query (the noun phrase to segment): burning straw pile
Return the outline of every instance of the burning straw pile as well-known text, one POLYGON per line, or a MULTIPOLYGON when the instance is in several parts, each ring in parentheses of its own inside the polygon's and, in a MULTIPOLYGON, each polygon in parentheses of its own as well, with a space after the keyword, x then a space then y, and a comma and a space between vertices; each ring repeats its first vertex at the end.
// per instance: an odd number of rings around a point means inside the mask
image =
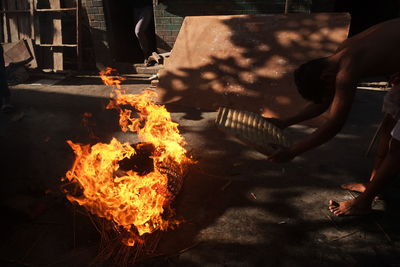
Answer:
MULTIPOLYGON (((107 107, 109 109, 118 109, 120 116, 119 121, 122 131, 129 131, 137 133, 140 143, 136 144, 120 143, 117 139, 113 138, 110 143, 98 143, 92 146, 74 143, 67 141, 75 153, 75 161, 71 169, 66 174, 65 182, 69 185, 65 187, 68 200, 83 207, 90 213, 90 217, 101 234, 102 242, 104 246, 102 258, 107 259, 116 254, 115 250, 120 251, 118 256, 125 257, 124 261, 131 261, 130 255, 136 253, 135 259, 147 240, 154 239, 152 233, 169 229, 178 225, 179 221, 173 218, 174 213, 171 207, 171 202, 180 190, 188 166, 193 163, 183 146, 185 142, 178 130, 178 124, 171 121, 171 117, 164 106, 155 104, 154 100, 156 96, 154 91, 146 90, 138 94, 126 94, 121 88, 122 77, 112 76, 114 70, 110 68, 100 74, 105 84, 112 86, 111 100, 107 107)), ((155 245, 153 241, 147 248, 155 245)))

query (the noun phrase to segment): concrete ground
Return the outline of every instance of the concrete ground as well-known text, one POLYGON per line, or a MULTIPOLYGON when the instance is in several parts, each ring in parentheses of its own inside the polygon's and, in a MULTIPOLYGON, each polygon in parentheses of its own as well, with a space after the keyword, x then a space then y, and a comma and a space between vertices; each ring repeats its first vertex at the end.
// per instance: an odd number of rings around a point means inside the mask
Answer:
MULTIPOLYGON (((186 221, 176 229, 163 233, 153 257, 137 262, 136 266, 400 266, 400 234, 397 192, 392 185, 386 202, 376 203, 374 215, 363 218, 334 218, 327 209, 329 199, 342 200, 351 198, 352 194, 338 187, 344 182, 365 180, 368 176, 372 159, 363 156, 382 116, 380 112, 383 92, 379 91, 359 90, 351 114, 345 127, 337 137, 322 147, 298 157, 291 163, 278 165, 267 162, 264 156, 244 146, 236 140, 216 130, 214 123, 216 113, 174 106, 167 106, 188 143, 187 148, 198 162, 190 171, 183 188, 175 203, 178 215, 186 221)), ((98 142, 89 138, 91 131, 103 142, 108 142, 114 136, 122 140, 135 140, 133 135, 120 133, 116 111, 104 109, 110 89, 93 76, 66 79, 55 85, 22 84, 12 88, 13 100, 19 110, 13 115, 0 114, 1 160, 2 181, 0 203, 2 208, 0 266, 89 266, 99 253, 99 236, 87 216, 68 202, 60 191, 60 179, 71 166, 74 155, 65 140, 83 143, 98 142), (90 131, 81 124, 83 112, 92 112, 90 131)), ((147 80, 130 78, 124 87, 130 92, 137 92, 148 87, 147 80)), ((287 130, 294 140, 313 130, 303 126, 297 126, 287 130)), ((110 261, 103 264, 96 262, 97 266, 113 266, 110 261)))

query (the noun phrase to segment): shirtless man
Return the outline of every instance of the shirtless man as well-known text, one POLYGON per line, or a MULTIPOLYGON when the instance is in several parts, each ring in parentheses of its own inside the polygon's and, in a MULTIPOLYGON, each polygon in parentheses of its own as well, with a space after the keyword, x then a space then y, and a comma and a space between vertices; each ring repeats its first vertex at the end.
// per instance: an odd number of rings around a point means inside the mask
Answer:
MULTIPOLYGON (((287 149, 281 149, 267 159, 272 162, 287 162, 299 155, 323 144, 335 136, 342 128, 347 118, 351 108, 356 90, 357 83, 361 78, 395 73, 400 71, 400 36, 399 32, 400 26, 400 19, 394 19, 374 26, 344 41, 334 54, 326 58, 313 60, 302 65, 295 72, 295 82, 301 95, 310 102, 302 111, 293 117, 282 120, 272 119, 276 124, 283 128, 317 116, 321 114, 330 108, 327 121, 307 137, 287 149)), ((386 145, 381 141, 382 151, 378 150, 378 156, 383 156, 379 163, 375 165, 371 181, 363 188, 357 188, 363 193, 355 199, 338 203, 332 200, 328 203, 330 211, 336 215, 361 215, 371 211, 371 204, 374 198, 379 194, 390 179, 400 172, 400 125, 399 116, 390 115, 385 122, 383 135, 387 137, 386 145)), ((346 186, 351 189, 358 185, 353 184, 346 186)), ((400 108, 400 101, 396 105, 400 108)))

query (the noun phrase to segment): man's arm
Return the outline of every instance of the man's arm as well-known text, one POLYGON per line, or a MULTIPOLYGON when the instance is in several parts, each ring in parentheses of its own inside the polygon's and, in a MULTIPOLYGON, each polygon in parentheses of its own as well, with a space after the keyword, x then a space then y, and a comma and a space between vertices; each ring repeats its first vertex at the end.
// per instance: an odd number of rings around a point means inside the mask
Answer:
POLYGON ((319 146, 328 141, 336 135, 342 128, 347 118, 349 111, 350 113, 351 106, 354 96, 355 88, 349 84, 345 87, 341 87, 344 89, 338 91, 335 95, 330 112, 329 112, 327 121, 320 127, 305 139, 301 142, 297 143, 293 148, 294 155, 298 155, 319 146))
POLYGON ((332 138, 340 131, 344 124, 350 111, 355 93, 357 79, 355 79, 356 75, 351 74, 348 68, 341 68, 336 77, 336 86, 335 93, 329 114, 326 122, 310 135, 308 137, 294 145, 289 149, 278 151, 269 158, 270 161, 277 162, 286 162, 307 151, 319 146, 332 138))
POLYGON ((299 123, 318 116, 327 110, 329 106, 329 102, 318 104, 313 103, 309 102, 311 103, 307 103, 305 107, 299 112, 295 115, 291 117, 284 119, 270 118, 266 118, 269 122, 277 126, 282 129, 286 128, 292 125, 297 124, 299 123))
POLYGON ((327 110, 329 106, 329 102, 324 102, 326 103, 317 104, 313 103, 309 103, 298 113, 292 117, 288 118, 284 120, 286 127, 311 119, 318 116, 327 110))

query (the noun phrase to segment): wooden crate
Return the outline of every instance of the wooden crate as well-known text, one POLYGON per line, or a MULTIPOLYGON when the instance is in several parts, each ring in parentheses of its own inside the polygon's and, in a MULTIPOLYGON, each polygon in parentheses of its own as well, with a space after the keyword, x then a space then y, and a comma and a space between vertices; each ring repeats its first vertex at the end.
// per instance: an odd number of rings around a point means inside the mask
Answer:
MULTIPOLYGON (((79 37, 80 26, 80 0, 1 0, 1 13, 2 17, 1 38, 1 43, 8 43, 15 42, 26 39, 32 39, 33 41, 39 67, 42 69, 49 69, 55 71, 60 71, 65 70, 65 62, 72 59, 66 59, 64 51, 72 49, 75 53, 76 68, 81 69, 80 36, 79 37)), ((71 54, 70 52, 65 54, 71 54)))

